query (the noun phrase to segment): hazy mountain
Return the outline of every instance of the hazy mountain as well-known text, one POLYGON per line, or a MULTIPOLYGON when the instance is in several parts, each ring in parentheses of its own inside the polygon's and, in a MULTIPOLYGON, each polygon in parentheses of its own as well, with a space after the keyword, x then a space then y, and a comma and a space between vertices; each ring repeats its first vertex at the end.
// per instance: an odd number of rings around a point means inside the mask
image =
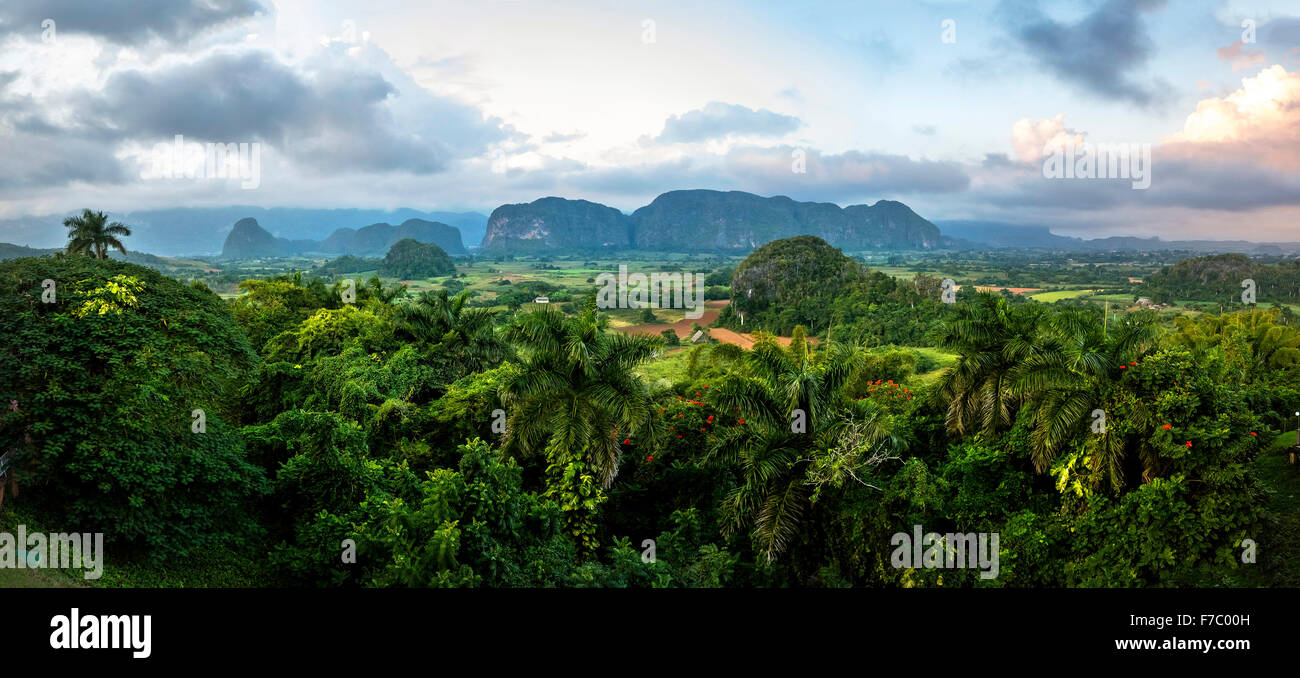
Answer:
POLYGON ((937 222, 944 236, 950 239, 948 246, 958 249, 990 247, 996 248, 1013 247, 1045 248, 1078 251, 1145 251, 1172 250, 1202 253, 1238 253, 1262 255, 1279 255, 1300 252, 1300 243, 1263 243, 1240 240, 1164 240, 1158 237, 1145 238, 1129 236, 1122 236, 1088 239, 1056 235, 1046 226, 1012 224, 1000 222, 959 220, 937 222))
MULTIPOLYGON (((348 209, 268 208, 247 206, 204 207, 151 210, 124 213, 110 212, 110 218, 124 223, 132 228, 133 234, 127 244, 128 248, 168 255, 197 255, 218 253, 233 224, 244 218, 252 218, 274 236, 291 240, 319 240, 327 238, 335 229, 378 223, 401 223, 413 219, 444 223, 460 229, 463 242, 478 243, 482 238, 488 217, 480 213, 428 212, 405 208, 396 210, 348 209)), ((61 247, 66 241, 67 230, 61 223, 70 213, 0 220, 0 240, 19 243, 34 247, 61 247)))
POLYGON ((815 235, 842 249, 934 249, 941 244, 940 230, 900 202, 888 201, 842 208, 831 203, 798 202, 783 196, 767 198, 739 191, 684 190, 668 192, 629 215, 596 203, 550 197, 525 204, 503 205, 490 215, 482 249, 503 252, 538 252, 630 248, 661 251, 748 251, 773 240, 801 235, 815 235))
POLYGON ((252 218, 243 218, 236 222, 224 242, 221 256, 225 258, 247 258, 281 256, 289 256, 299 252, 293 241, 282 238, 277 238, 260 226, 257 220, 252 218))
MULTIPOLYGON (((960 220, 958 221, 941 221, 936 223, 944 235, 976 244, 995 247, 1034 247, 1068 249, 1082 249, 1084 241, 1082 239, 1056 235, 1045 226, 1009 224, 999 222, 960 220)), ((961 243, 955 245, 960 248, 961 243)))
POLYGON ((56 252, 62 249, 40 249, 6 243, 0 243, 0 260, 29 257, 37 257, 56 252))
POLYGON ((466 253, 461 232, 448 224, 417 219, 409 219, 398 226, 382 223, 373 224, 359 229, 345 228, 338 229, 318 245, 317 251, 328 253, 350 254, 361 257, 372 256, 383 256, 397 242, 404 239, 412 239, 420 242, 437 244, 444 252, 453 255, 462 255, 466 253))

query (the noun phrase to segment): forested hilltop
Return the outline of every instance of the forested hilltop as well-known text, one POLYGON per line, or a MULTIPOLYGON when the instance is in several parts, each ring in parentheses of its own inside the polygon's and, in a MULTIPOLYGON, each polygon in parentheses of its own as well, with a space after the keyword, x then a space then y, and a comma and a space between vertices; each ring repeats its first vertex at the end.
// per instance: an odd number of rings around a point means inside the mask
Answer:
MULTIPOLYGON (((435 245, 399 242, 386 259, 340 259, 332 272, 375 265, 380 275, 354 280, 292 272, 245 279, 227 300, 205 286, 105 256, 120 243, 98 217, 75 231, 68 251, 0 263, 0 402, 0 449, 14 449, 21 496, 7 499, 0 520, 105 532, 109 562, 103 585, 613 587, 840 587, 1227 586, 1298 585, 1294 468, 1284 463, 1300 374, 1300 333, 1285 310, 1250 308, 1223 314, 1163 314, 1068 299, 1043 304, 1008 290, 982 291, 958 270, 894 275, 809 236, 774 241, 738 262, 717 261, 704 283, 725 289, 697 330, 676 309, 601 309, 596 304, 598 262, 555 272, 586 283, 555 289, 551 303, 531 303, 545 283, 499 270, 507 263, 450 258, 435 245), (895 536, 920 526, 932 533, 997 533, 997 573, 898 561, 895 536), (1242 561, 1244 539, 1259 543, 1259 562, 1242 561), (665 332, 695 345, 667 347, 665 332), (941 282, 952 275, 966 281, 959 291, 941 282), (418 293, 393 279, 411 275, 418 293)), ((537 260, 537 272, 563 267, 537 260)))

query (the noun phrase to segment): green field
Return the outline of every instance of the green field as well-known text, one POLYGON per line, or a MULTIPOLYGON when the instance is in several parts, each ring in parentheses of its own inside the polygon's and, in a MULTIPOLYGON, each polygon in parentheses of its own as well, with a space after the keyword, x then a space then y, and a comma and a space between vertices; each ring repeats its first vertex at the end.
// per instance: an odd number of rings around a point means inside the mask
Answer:
MULTIPOLYGON (((1095 290, 1085 289, 1078 290, 1061 290, 1041 293, 1030 295, 1030 299, 1044 303, 1051 303, 1062 300, 1085 297, 1091 294, 1095 290)), ((1117 295, 1107 295, 1111 297, 1117 295)))

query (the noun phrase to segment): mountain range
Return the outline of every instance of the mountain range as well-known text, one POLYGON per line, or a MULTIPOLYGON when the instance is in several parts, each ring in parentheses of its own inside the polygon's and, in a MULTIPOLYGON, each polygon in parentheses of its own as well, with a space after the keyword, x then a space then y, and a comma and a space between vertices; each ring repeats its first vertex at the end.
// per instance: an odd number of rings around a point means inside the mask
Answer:
MULTIPOLYGON (((151 252, 165 256, 208 256, 218 252, 227 257, 261 257, 309 253, 379 257, 403 237, 437 244, 452 256, 466 253, 466 245, 480 244, 486 254, 516 254, 635 249, 653 251, 747 253, 769 241, 800 235, 815 235, 846 251, 873 250, 977 249, 1023 247, 1082 252, 1176 250, 1200 253, 1230 252, 1257 255, 1300 254, 1300 244, 1120 237, 1085 239, 1056 235, 1047 226, 985 221, 927 221, 901 202, 882 200, 872 205, 839 206, 831 203, 803 202, 782 196, 764 197, 739 191, 681 190, 664 193, 630 214, 592 201, 547 197, 528 203, 501 205, 488 216, 475 212, 423 212, 405 208, 393 210, 235 207, 181 208, 110 214, 110 218, 127 223, 134 231, 127 244, 133 252, 151 252)), ((0 240, 23 243, 37 249, 62 247, 66 232, 60 215, 0 220, 0 240)), ((0 258, 16 257, 20 250, 0 251, 0 258)))
POLYGON ((1300 253, 1300 242, 1259 242, 1240 240, 1164 240, 1158 237, 1145 238, 1130 236, 1115 236, 1091 239, 1063 236, 1052 233, 1049 227, 1040 225, 1025 225, 988 221, 959 221, 936 222, 944 235, 947 246, 955 249, 1004 248, 1038 248, 1086 252, 1127 251, 1151 251, 1164 250, 1203 253, 1235 253, 1259 255, 1278 255, 1300 253))
POLYGON ((419 219, 409 219, 396 226, 385 223, 378 223, 356 229, 346 227, 337 229, 322 241, 306 239, 292 240, 275 236, 265 229, 254 218, 243 218, 236 222, 224 241, 221 258, 251 258, 289 256, 309 253, 351 255, 362 257, 384 256, 395 242, 407 239, 436 244, 449 255, 462 255, 466 253, 459 230, 447 224, 419 219))
MULTIPOLYGON (((132 236, 126 242, 128 248, 169 256, 205 256, 219 253, 233 225, 243 218, 252 218, 276 237, 292 240, 321 240, 338 229, 379 223, 400 224, 412 218, 446 224, 460 229, 464 243, 477 243, 482 239, 487 220, 486 214, 474 212, 431 212, 405 208, 392 210, 362 209, 270 208, 246 206, 174 208, 128 212, 109 212, 110 219, 123 222, 132 228, 132 236)), ((0 220, 0 241, 18 243, 38 248, 62 247, 65 243, 67 230, 61 223, 70 213, 0 220)))
POLYGON ((530 203, 504 205, 491 212, 480 248, 486 253, 543 253, 579 250, 618 250, 748 252, 770 241, 801 235, 814 235, 837 247, 849 250, 880 249, 935 249, 943 242, 938 228, 902 203, 883 199, 872 205, 854 205, 842 208, 832 203, 799 202, 784 196, 764 197, 740 191, 682 190, 664 193, 629 215, 616 209, 588 201, 548 197, 530 203))

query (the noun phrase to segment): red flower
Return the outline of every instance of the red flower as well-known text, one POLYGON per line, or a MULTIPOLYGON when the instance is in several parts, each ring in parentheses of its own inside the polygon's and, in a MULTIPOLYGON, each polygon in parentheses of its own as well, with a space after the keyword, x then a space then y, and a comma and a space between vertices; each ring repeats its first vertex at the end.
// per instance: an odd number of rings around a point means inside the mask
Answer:
POLYGON ((1162 428, 1167 430, 1172 428, 1173 427, 1169 424, 1164 424, 1162 427, 1162 428))
POLYGON ((625 438, 625 441, 624 439, 623 444, 630 444, 630 438, 625 438))
POLYGON ((710 386, 708 385, 704 385, 703 388, 706 389, 710 388, 710 386))
POLYGON ((1257 433, 1252 431, 1250 434, 1252 436, 1257 436, 1257 433))
POLYGON ((1129 364, 1133 366, 1135 366, 1139 364, 1136 362, 1130 362, 1129 364))
POLYGON ((742 418, 741 417, 738 421, 739 424, 745 424, 745 420, 742 418))
POLYGON ((697 392, 696 396, 702 396, 702 393, 698 391, 697 392))
POLYGON ((1126 369, 1126 367, 1125 365, 1121 365, 1120 364, 1119 369, 1122 369, 1120 370, 1126 369))
POLYGON ((646 459, 646 461, 653 461, 655 457, 651 456, 647 456, 646 459))
POLYGON ((683 436, 679 434, 677 436, 678 439, 681 439, 683 436))
POLYGON ((1186 441, 1185 446, 1186 447, 1192 447, 1192 442, 1190 441, 1186 441))

